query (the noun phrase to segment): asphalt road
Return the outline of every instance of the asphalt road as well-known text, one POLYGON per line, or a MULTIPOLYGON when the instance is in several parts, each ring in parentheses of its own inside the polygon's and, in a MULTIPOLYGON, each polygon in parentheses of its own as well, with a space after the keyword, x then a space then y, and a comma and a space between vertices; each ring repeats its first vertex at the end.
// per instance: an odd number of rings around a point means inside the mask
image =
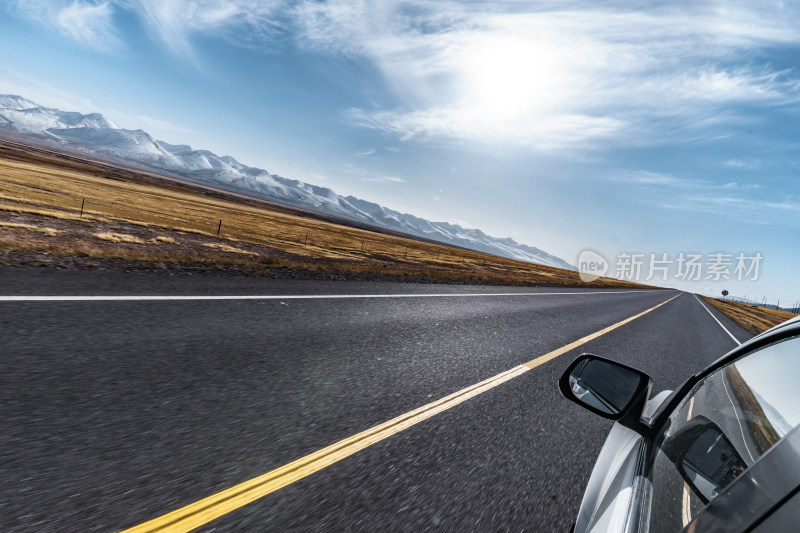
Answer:
MULTIPOLYGON (((736 345, 693 295, 669 291, 629 291, 269 280, 218 275, 0 270, 0 295, 290 295, 485 294, 474 297, 324 298, 248 300, 0 301, 0 532, 116 531, 142 523, 252 478, 530 360, 678 296, 675 300, 532 370, 203 526, 200 531, 567 531, 575 517, 585 485, 610 424, 560 397, 555 381, 574 356, 585 351, 602 354, 646 370, 654 379, 653 393, 674 387, 736 345)), ((711 312, 742 342, 751 335, 711 308, 711 312)))

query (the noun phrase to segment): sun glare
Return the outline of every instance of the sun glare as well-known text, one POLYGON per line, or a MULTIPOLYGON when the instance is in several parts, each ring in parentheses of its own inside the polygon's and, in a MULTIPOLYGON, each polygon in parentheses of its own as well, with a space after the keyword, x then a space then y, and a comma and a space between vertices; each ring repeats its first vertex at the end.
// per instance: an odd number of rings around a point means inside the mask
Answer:
POLYGON ((570 89, 568 67, 562 53, 552 43, 506 38, 488 37, 473 48, 465 59, 464 100, 477 111, 489 115, 496 120, 508 120, 517 117, 557 112, 569 98, 570 89))

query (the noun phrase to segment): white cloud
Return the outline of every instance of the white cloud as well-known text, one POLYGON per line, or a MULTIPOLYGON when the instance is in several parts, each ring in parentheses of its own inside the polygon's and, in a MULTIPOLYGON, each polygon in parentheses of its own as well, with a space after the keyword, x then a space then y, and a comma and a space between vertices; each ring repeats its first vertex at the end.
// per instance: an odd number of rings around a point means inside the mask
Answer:
POLYGON ((397 176, 374 176, 370 177, 365 177, 364 180, 367 181, 379 182, 394 183, 403 183, 406 181, 402 178, 397 176))
POLYGON ((659 203, 660 207, 678 211, 689 211, 728 217, 739 223, 743 223, 764 225, 776 223, 781 225, 800 228, 800 202, 791 200, 777 201, 749 196, 745 197, 726 195, 718 193, 707 193, 674 198, 670 201, 659 203))
POLYGON ((649 171, 635 171, 614 175, 608 179, 612 181, 619 181, 632 184, 651 186, 658 186, 687 189, 706 188, 712 188, 716 186, 713 182, 701 179, 682 178, 668 174, 649 171))
POLYGON ((114 51, 123 45, 117 35, 115 27, 112 19, 113 11, 108 2, 97 4, 75 1, 60 10, 56 16, 57 23, 60 31, 77 42, 101 51, 114 51))
POLYGON ((113 21, 114 10, 126 10, 138 16, 153 37, 164 44, 170 52, 179 57, 200 64, 191 41, 195 35, 212 35, 230 40, 244 46, 249 46, 256 42, 271 42, 279 25, 272 15, 282 3, 278 0, 112 0, 104 2, 73 0, 11 0, 10 7, 16 14, 36 21, 49 28, 58 28, 60 32, 75 41, 101 51, 114 51, 123 45, 113 21))
POLYGON ((565 115, 542 117, 521 117, 517 120, 499 117, 475 108, 450 107, 446 108, 434 108, 412 112, 392 111, 367 112, 359 109, 349 109, 346 115, 353 124, 395 133, 403 140, 419 137, 435 137, 458 138, 493 142, 510 139, 539 148, 559 148, 613 133, 622 127, 624 123, 609 117, 594 117, 583 115, 565 115))
POLYGON ((354 155, 357 157, 368 157, 376 153, 376 151, 374 148, 371 148, 357 153, 354 155))
POLYGON ((679 177, 668 174, 645 171, 616 174, 607 180, 626 184, 626 196, 635 202, 675 211, 688 211, 728 217, 740 222, 755 224, 777 223, 794 227, 800 227, 800 199, 786 195, 757 183, 721 182, 705 179, 679 177))
POLYGON ((211 35, 225 38, 243 45, 248 45, 256 41, 269 41, 278 25, 273 15, 281 3, 275 0, 126 0, 125 5, 143 19, 151 33, 166 46, 175 55, 195 62, 199 61, 195 54, 191 39, 196 35, 211 35))
POLYGON ((64 1, 59 2, 55 1, 41 0, 8 0, 8 8, 19 16, 32 19, 41 24, 51 24, 59 11, 68 5, 68 2, 64 1))
POLYGON ((723 189, 734 190, 752 190, 761 188, 761 184, 744 184, 736 182, 729 182, 721 186, 723 189))
POLYGON ((721 112, 741 103, 762 104, 796 102, 800 83, 793 72, 739 63, 743 53, 761 47, 800 42, 796 9, 748 8, 733 4, 713 8, 687 3, 657 9, 632 11, 621 3, 617 8, 576 2, 509 4, 406 1, 350 1, 302 2, 295 13, 301 37, 311 50, 369 59, 381 72, 394 95, 394 102, 383 107, 351 109, 346 116, 356 125, 386 131, 405 139, 433 137, 509 141, 544 149, 585 146, 601 139, 622 144, 658 144, 692 136, 699 141, 721 133, 705 131, 739 119, 734 111, 721 112))
POLYGON ((758 162, 753 160, 732 159, 724 162, 723 165, 730 168, 750 170, 758 167, 758 162))
POLYGON ((787 211, 800 212, 800 202, 782 201, 784 202, 765 202, 764 206, 769 209, 775 209, 787 211))
POLYGON ((626 172, 614 175, 608 178, 609 181, 616 181, 636 185, 653 186, 692 191, 700 190, 717 192, 724 191, 752 191, 763 187, 758 183, 724 182, 722 183, 707 179, 677 177, 673 175, 649 171, 636 171, 634 172, 626 172))
POLYGON ((114 9, 113 2, 96 2, 76 0, 69 1, 65 0, 11 0, 8 7, 19 16, 31 19, 48 28, 55 28, 62 34, 78 43, 101 52, 115 52, 124 47, 122 42, 118 35, 113 20, 114 9))
POLYGON ((197 61, 191 39, 196 34, 220 34, 235 39, 244 36, 244 40, 252 39, 254 34, 264 34, 272 25, 269 16, 277 2, 259 2, 255 0, 172 0, 168 2, 161 0, 128 0, 126 5, 144 20, 150 32, 174 54, 186 59, 197 61))
POLYGON ((398 176, 392 175, 386 175, 353 165, 347 165, 346 170, 347 173, 358 177, 364 181, 386 183, 405 183, 406 180, 398 176))

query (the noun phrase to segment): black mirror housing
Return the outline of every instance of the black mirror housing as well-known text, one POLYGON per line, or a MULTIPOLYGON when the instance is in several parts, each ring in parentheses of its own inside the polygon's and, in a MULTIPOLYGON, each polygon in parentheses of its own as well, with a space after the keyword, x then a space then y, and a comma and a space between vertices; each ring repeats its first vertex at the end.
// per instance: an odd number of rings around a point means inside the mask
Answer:
POLYGON ((559 389, 566 398, 603 417, 617 421, 637 431, 642 431, 641 415, 650 392, 651 382, 650 376, 643 372, 618 362, 592 354, 581 354, 569 366, 559 380, 559 389))

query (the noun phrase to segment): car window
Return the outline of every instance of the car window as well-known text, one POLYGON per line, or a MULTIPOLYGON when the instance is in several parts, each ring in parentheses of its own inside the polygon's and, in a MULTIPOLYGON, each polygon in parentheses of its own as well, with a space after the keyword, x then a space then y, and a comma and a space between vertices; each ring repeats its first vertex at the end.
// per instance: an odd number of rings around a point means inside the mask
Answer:
POLYGON ((655 533, 679 531, 723 489, 800 422, 800 389, 796 386, 800 373, 800 336, 771 344, 746 355, 712 373, 697 383, 670 415, 656 440, 657 449, 651 476, 653 486, 650 531, 655 533))

